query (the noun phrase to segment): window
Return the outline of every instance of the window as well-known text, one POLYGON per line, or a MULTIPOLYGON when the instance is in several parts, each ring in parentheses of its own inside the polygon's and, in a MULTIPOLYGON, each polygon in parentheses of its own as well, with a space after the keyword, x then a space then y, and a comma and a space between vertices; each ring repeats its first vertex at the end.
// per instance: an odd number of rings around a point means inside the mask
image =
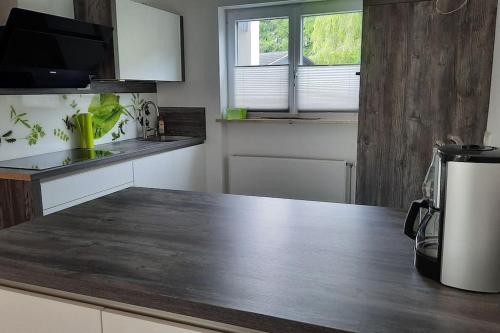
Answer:
POLYGON ((234 105, 238 107, 247 107, 254 110, 288 110, 289 106, 289 79, 289 58, 288 54, 289 44, 289 18, 284 18, 243 21, 236 22, 237 35, 236 40, 236 65, 234 69, 234 105))
POLYGON ((253 111, 292 112, 357 111, 359 107, 359 99, 362 22, 362 0, 351 1, 333 0, 319 3, 232 10, 227 13, 228 29, 228 69, 229 103, 231 107, 243 107, 253 111))

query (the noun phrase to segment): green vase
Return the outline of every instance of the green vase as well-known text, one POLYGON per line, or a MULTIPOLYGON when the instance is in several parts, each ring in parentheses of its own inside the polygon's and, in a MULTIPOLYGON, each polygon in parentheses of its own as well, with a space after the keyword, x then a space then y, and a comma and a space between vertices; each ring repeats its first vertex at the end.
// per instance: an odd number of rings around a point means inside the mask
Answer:
POLYGON ((92 119, 93 115, 89 113, 85 113, 77 115, 77 125, 79 129, 80 133, 80 148, 85 149, 94 149, 94 137, 92 119))

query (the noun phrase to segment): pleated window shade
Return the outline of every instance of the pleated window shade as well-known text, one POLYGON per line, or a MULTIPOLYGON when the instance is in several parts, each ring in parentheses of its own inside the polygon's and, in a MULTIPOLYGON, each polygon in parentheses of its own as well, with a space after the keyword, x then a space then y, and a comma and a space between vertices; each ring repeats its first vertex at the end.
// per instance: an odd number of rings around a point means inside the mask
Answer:
POLYGON ((280 66, 267 66, 235 67, 234 72, 234 101, 235 107, 247 108, 251 110, 289 110, 289 66, 282 65, 280 66))
POLYGON ((360 71, 360 65, 337 65, 335 66, 304 66, 298 67, 297 76, 297 102, 299 111, 357 111, 359 108, 359 98, 360 78, 356 73, 360 71))

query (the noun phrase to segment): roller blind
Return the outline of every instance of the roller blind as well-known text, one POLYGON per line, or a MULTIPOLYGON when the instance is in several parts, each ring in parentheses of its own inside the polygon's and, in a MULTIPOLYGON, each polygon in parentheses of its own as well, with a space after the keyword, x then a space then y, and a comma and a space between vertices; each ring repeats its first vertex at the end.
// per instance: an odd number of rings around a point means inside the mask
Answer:
POLYGON ((289 66, 282 65, 280 66, 267 66, 235 67, 234 72, 234 101, 235 107, 247 108, 251 110, 288 110, 289 106, 289 66))
POLYGON ((360 78, 356 73, 360 71, 360 65, 337 65, 335 66, 304 66, 298 67, 297 74, 297 102, 299 111, 357 111, 359 108, 359 96, 360 78))

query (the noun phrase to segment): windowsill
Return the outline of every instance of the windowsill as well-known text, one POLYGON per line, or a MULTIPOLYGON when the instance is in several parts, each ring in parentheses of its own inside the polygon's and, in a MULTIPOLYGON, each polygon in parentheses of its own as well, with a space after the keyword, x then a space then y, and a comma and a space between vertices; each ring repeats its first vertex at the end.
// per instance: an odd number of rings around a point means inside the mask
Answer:
POLYGON ((221 123, 262 123, 289 124, 358 124, 358 114, 312 114, 297 116, 286 114, 287 115, 275 116, 251 116, 246 119, 233 120, 217 119, 216 122, 221 123))

